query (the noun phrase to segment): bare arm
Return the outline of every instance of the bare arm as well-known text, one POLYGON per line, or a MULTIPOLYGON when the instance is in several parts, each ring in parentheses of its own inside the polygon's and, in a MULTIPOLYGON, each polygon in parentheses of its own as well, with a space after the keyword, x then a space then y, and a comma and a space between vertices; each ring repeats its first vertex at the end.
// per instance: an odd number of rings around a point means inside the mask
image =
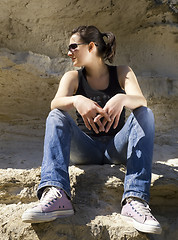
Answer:
POLYGON ((143 95, 139 85, 136 77, 134 73, 130 67, 126 66, 119 66, 118 69, 119 82, 121 86, 125 91, 126 93, 125 98, 123 95, 124 101, 123 103, 126 108, 132 109, 132 110, 141 106, 147 106, 147 102, 144 96, 143 95))
POLYGON ((56 108, 66 111, 71 110, 69 109, 73 108, 75 99, 76 96, 73 96, 78 86, 78 75, 77 71, 71 71, 66 73, 65 73, 60 82, 58 90, 54 98, 51 103, 51 110, 55 109, 56 108))

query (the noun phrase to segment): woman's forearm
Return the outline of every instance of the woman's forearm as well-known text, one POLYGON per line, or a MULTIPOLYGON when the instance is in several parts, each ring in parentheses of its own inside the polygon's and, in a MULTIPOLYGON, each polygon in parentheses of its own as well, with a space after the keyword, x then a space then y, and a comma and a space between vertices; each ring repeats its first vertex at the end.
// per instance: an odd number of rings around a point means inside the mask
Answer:
POLYGON ((76 96, 66 96, 64 97, 57 97, 52 100, 51 105, 51 110, 56 109, 54 108, 60 109, 66 111, 67 111, 73 108, 74 107, 74 103, 76 98, 76 96))
POLYGON ((131 95, 123 95, 123 104, 125 107, 130 109, 133 110, 139 107, 143 106, 147 107, 147 102, 145 98, 143 97, 145 96, 131 95))

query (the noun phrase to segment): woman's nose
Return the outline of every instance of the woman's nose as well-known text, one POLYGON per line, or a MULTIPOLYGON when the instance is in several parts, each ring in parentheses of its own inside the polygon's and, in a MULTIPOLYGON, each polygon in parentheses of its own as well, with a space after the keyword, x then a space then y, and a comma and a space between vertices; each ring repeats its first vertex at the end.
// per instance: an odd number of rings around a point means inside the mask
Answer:
POLYGON ((69 57, 72 56, 72 53, 69 49, 68 51, 68 55, 69 57))

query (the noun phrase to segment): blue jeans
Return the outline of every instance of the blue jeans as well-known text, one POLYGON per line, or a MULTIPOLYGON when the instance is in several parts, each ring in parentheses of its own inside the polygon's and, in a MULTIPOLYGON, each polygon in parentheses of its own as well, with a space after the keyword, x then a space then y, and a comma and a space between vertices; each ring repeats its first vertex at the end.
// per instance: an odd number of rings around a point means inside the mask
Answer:
POLYGON ((70 189, 70 183, 68 169, 70 160, 72 164, 118 164, 122 163, 127 165, 127 170, 124 182, 124 193, 121 201, 130 196, 137 197, 149 202, 149 196, 151 177, 152 160, 154 140, 154 117, 152 112, 149 108, 141 107, 136 109, 131 113, 122 129, 114 136, 100 137, 91 137, 82 132, 68 113, 57 109, 52 110, 49 115, 46 122, 46 129, 44 145, 44 154, 41 172, 41 181, 37 193, 39 199, 45 186, 54 186, 62 188, 67 193, 69 197, 71 196, 70 189))

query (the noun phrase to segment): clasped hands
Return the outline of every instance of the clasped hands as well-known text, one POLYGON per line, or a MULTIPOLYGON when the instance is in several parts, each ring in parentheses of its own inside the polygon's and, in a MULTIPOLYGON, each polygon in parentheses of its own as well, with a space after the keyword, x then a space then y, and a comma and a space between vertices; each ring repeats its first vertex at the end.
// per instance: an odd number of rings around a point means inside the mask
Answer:
POLYGON ((74 104, 74 106, 80 114, 82 117, 86 127, 90 130, 93 129, 96 134, 100 132, 108 132, 114 122, 113 128, 115 129, 119 123, 120 115, 122 111, 123 107, 122 100, 124 95, 122 94, 117 94, 109 100, 103 108, 96 103, 96 102, 81 95, 78 95, 74 104))

